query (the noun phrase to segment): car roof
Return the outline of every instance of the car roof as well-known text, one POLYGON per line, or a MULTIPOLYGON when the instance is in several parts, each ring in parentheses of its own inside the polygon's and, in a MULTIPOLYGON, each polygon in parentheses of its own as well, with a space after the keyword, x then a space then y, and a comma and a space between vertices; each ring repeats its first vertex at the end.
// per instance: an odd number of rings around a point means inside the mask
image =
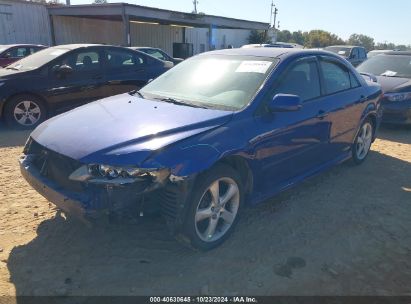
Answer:
POLYGON ((328 46, 324 48, 333 47, 340 47, 351 48, 360 47, 358 48, 363 48, 362 46, 346 45, 330 45, 332 46, 328 46))
POLYGON ((97 46, 108 46, 110 45, 96 44, 66 44, 64 45, 59 45, 51 47, 54 48, 66 49, 73 50, 79 48, 83 48, 97 46))
POLYGON ((238 48, 234 49, 229 49, 217 50, 205 53, 200 54, 200 56, 204 54, 206 55, 210 54, 223 55, 252 56, 258 57, 285 58, 294 55, 301 54, 322 55, 326 55, 336 57, 336 55, 327 51, 307 49, 291 48, 238 48))

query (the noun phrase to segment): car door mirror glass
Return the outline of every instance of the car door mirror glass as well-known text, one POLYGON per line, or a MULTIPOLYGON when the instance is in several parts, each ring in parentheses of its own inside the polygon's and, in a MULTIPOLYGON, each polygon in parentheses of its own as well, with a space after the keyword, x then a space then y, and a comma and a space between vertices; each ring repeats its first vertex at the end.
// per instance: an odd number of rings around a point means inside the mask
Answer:
POLYGON ((296 95, 286 94, 276 94, 273 98, 269 106, 270 110, 273 112, 285 112, 296 111, 300 110, 302 106, 302 102, 300 97, 296 95))

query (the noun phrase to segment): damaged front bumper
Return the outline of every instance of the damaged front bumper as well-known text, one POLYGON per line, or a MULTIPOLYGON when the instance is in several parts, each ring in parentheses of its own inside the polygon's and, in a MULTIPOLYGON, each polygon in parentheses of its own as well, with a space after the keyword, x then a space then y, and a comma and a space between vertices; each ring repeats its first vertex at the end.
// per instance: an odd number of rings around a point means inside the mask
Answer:
POLYGON ((54 204, 66 213, 73 215, 82 219, 88 219, 96 217, 121 210, 128 206, 137 204, 141 205, 146 195, 158 189, 161 185, 158 185, 148 180, 141 179, 134 183, 115 183, 110 184, 106 183, 73 182, 69 181, 67 183, 76 184, 76 189, 69 189, 66 183, 66 187, 51 179, 42 172, 35 163, 36 155, 29 154, 23 155, 20 159, 20 170, 22 175, 31 186, 48 200, 54 204))

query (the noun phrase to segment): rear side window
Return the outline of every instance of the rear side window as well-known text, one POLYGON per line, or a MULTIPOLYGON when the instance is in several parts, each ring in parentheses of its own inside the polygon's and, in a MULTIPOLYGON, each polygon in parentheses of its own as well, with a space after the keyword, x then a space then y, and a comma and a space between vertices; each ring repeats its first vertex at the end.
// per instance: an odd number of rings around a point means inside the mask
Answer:
POLYGON ((138 52, 133 52, 120 49, 110 49, 106 51, 106 62, 108 67, 112 69, 122 69, 135 68, 146 64, 146 60, 144 56, 137 53, 138 52))
POLYGON ((319 97, 321 94, 320 83, 317 66, 315 61, 309 61, 308 60, 298 63, 288 71, 286 73, 275 90, 274 94, 289 94, 296 95, 300 96, 301 100, 304 101, 310 100, 319 97))
POLYGON ((350 72, 346 69, 339 65, 333 62, 327 61, 322 60, 320 64, 323 73, 325 89, 325 94, 328 95, 347 90, 351 88, 350 72))

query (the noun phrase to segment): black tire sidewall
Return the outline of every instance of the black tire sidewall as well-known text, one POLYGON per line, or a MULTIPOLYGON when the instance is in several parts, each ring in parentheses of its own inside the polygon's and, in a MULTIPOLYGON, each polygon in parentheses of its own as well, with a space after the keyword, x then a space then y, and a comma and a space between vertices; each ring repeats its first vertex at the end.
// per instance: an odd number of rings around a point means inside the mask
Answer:
POLYGON ((189 205, 188 211, 184 220, 184 224, 182 233, 190 242, 191 247, 204 251, 212 249, 220 245, 229 237, 237 223, 241 214, 241 211, 244 199, 244 193, 240 175, 230 166, 223 164, 219 164, 208 171, 200 175, 197 179, 193 187, 193 190, 190 195, 187 202, 189 205), (236 182, 240 192, 240 202, 236 217, 230 228, 223 237, 213 242, 205 242, 198 237, 195 226, 195 216, 198 204, 206 189, 216 180, 223 177, 228 177, 232 179, 236 182))
POLYGON ((27 94, 19 95, 14 97, 7 102, 4 109, 4 115, 6 124, 10 127, 21 129, 33 129, 46 119, 47 114, 47 110, 42 100, 41 100, 35 96, 27 94), (28 126, 24 126, 20 124, 15 120, 14 115, 14 110, 17 105, 24 100, 28 100, 37 104, 40 109, 41 113, 40 118, 36 124, 28 126))
POLYGON ((374 126, 371 120, 367 118, 362 123, 359 129, 355 138, 355 140, 352 146, 352 157, 355 164, 360 164, 364 162, 368 156, 369 153, 371 149, 371 145, 370 147, 367 152, 367 153, 364 158, 360 159, 358 158, 357 153, 357 141, 363 127, 366 123, 369 123, 371 125, 372 129, 372 133, 374 134, 375 130, 374 131, 374 126))

